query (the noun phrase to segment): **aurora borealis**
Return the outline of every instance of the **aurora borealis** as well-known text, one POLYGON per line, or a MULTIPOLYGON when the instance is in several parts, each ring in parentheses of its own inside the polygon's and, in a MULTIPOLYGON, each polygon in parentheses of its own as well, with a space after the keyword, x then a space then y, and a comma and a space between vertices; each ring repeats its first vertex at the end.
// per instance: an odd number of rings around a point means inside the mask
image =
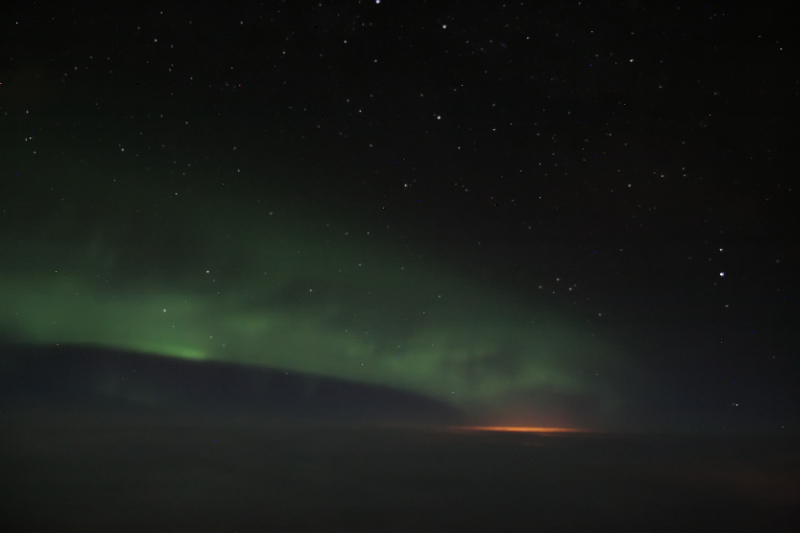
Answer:
POLYGON ((102 226, 80 231, 87 214, 74 205, 57 208, 42 229, 56 228, 50 239, 19 240, 4 260, 2 323, 6 341, 58 344, 96 345, 192 359, 239 362, 399 388, 443 400, 474 414, 518 408, 515 398, 529 394, 536 396, 540 407, 513 415, 521 420, 565 417, 563 398, 592 398, 594 414, 610 414, 615 406, 614 390, 587 370, 616 356, 584 327, 541 308, 525 305, 496 287, 475 280, 447 262, 414 254, 413 248, 399 245, 383 232, 356 223, 344 224, 328 213, 231 205, 221 209, 198 201, 161 216, 158 223, 138 227, 135 207, 144 201, 125 190, 116 198, 105 192, 97 193, 98 202, 125 207, 101 214, 102 226))

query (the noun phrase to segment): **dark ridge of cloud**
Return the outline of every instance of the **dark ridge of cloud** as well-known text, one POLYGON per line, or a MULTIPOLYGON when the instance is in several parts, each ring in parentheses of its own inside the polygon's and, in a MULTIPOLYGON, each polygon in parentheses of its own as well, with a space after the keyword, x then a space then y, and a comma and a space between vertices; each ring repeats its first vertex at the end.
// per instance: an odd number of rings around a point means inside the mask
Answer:
POLYGON ((51 407, 57 410, 74 408, 155 414, 183 414, 240 417, 251 416, 292 420, 311 420, 337 422, 398 422, 455 423, 463 416, 453 407, 426 397, 393 389, 301 373, 215 361, 199 362, 111 349, 73 345, 53 347, 9 344, 0 348, 0 363, 3 367, 0 400, 6 408, 51 407))

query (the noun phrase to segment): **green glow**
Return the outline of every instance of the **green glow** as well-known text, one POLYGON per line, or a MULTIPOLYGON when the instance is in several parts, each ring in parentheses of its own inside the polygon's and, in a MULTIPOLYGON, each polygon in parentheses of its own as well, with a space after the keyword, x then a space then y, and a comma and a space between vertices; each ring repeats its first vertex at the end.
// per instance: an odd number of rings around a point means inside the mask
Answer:
POLYGON ((587 368, 595 361, 611 362, 613 356, 583 328, 524 305, 494 288, 482 285, 461 274, 457 266, 410 255, 414 252, 355 224, 330 223, 319 216, 248 213, 242 207, 209 215, 201 209, 185 210, 154 228, 130 233, 132 214, 107 215, 104 231, 82 232, 68 226, 61 238, 18 240, 2 264, 4 273, 0 281, 0 332, 6 340, 42 343, 86 343, 188 358, 232 361, 392 386, 442 399, 468 409, 503 404, 504 398, 523 391, 547 390, 565 394, 592 393, 611 406, 614 397, 587 368))

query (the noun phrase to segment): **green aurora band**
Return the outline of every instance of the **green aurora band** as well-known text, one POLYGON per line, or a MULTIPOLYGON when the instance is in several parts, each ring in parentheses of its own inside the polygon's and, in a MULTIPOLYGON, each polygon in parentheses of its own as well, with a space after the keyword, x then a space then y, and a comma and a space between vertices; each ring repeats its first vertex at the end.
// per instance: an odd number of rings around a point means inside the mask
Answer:
POLYGON ((119 348, 190 359, 238 362, 398 388, 443 400, 469 412, 533 412, 519 398, 553 396, 590 398, 598 413, 612 413, 619 401, 612 388, 594 373, 597 363, 608 369, 621 361, 580 323, 557 318, 487 284, 479 283, 445 262, 424 258, 408 246, 365 226, 290 207, 272 211, 253 202, 165 204, 159 216, 140 216, 134 202, 107 202, 99 209, 54 204, 39 226, 5 239, 0 290, 0 341, 45 344, 75 343, 119 348))

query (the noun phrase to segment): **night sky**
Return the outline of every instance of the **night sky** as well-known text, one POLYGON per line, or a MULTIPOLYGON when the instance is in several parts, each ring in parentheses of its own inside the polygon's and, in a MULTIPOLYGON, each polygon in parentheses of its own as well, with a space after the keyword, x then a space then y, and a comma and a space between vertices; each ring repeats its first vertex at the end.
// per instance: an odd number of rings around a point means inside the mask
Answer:
POLYGON ((800 415, 797 199, 798 7, 793 3, 524 2, 427 2, 375 0, 217 3, 146 2, 14 3, 0 23, 0 342, 45 345, 89 345, 199 360, 233 362, 399 389, 449 403, 479 422, 608 429, 797 431, 800 415))

